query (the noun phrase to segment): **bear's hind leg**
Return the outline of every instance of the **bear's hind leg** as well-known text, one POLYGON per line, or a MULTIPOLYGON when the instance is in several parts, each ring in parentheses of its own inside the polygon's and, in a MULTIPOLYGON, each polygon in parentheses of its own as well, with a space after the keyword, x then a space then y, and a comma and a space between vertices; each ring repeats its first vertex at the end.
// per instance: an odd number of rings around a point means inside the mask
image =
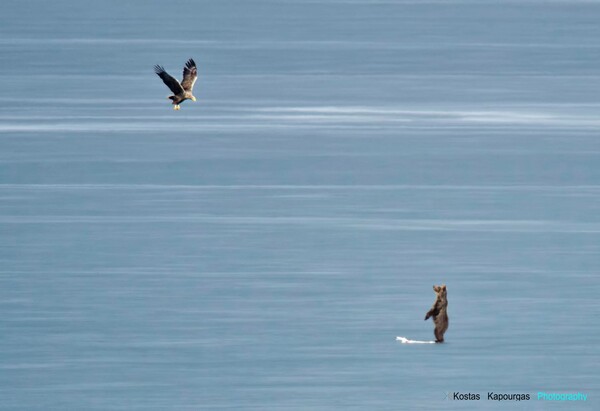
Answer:
POLYGON ((435 329, 434 332, 434 334, 436 338, 436 343, 443 343, 444 341, 443 332, 440 331, 442 330, 435 329))

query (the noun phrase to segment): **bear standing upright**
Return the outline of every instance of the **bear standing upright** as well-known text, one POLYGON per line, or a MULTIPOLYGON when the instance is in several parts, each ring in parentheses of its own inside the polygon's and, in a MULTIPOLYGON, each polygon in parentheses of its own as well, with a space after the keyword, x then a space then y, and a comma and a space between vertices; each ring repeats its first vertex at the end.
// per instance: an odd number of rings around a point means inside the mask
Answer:
POLYGON ((436 343, 442 343, 444 340, 444 334, 448 328, 448 324, 449 322, 447 312, 447 297, 446 284, 440 286, 434 285, 433 289, 436 294, 436 299, 431 309, 426 313, 425 320, 432 316, 435 326, 434 332, 436 339, 436 343))

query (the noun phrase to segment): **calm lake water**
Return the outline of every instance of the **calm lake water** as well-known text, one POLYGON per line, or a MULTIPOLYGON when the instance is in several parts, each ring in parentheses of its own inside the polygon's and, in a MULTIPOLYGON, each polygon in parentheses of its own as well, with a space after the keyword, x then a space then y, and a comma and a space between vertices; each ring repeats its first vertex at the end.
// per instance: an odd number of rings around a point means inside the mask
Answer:
POLYGON ((588 1, 242 1, 4 1, 0 18, 0 406, 4 410, 287 410, 598 409, 600 222, 600 2, 588 1), (167 89, 151 69, 159 63, 177 77, 190 56, 198 62, 197 103, 186 101, 179 112, 171 110, 167 89), (394 338, 433 339, 433 324, 422 319, 434 300, 433 283, 448 285, 450 326, 444 344, 403 345, 394 338), (587 394, 587 402, 538 402, 539 391, 587 394), (531 401, 488 401, 487 393, 530 393, 531 401), (445 395, 456 392, 481 394, 481 401, 448 401, 445 395))

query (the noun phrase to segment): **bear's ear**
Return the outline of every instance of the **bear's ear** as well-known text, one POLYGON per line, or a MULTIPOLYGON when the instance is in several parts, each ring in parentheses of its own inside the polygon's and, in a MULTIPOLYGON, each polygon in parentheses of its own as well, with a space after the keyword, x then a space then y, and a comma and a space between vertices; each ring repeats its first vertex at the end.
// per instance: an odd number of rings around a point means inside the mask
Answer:
POLYGON ((446 291, 446 286, 444 283, 441 287, 442 290, 445 291, 446 291))
POLYGON ((440 287, 436 285, 434 285, 433 288, 434 292, 438 293, 440 291, 440 287))

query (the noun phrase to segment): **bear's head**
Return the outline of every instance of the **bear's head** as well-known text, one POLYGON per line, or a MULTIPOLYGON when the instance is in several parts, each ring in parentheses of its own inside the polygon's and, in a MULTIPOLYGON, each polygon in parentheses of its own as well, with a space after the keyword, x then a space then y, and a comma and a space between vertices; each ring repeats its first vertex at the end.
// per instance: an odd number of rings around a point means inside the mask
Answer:
POLYGON ((440 285, 442 286, 434 285, 433 288, 434 292, 440 297, 442 298, 446 298, 447 293, 446 290, 446 285, 444 284, 440 285))

